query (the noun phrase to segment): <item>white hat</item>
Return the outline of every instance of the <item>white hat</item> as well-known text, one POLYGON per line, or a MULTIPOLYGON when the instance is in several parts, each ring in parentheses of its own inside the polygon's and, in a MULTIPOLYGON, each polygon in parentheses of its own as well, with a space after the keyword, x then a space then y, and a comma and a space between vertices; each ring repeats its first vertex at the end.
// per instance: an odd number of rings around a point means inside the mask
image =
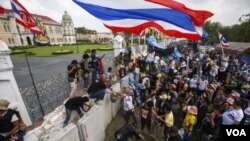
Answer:
POLYGON ((8 100, 2 99, 0 99, 0 110, 8 110, 8 108, 9 104, 10 104, 8 100))

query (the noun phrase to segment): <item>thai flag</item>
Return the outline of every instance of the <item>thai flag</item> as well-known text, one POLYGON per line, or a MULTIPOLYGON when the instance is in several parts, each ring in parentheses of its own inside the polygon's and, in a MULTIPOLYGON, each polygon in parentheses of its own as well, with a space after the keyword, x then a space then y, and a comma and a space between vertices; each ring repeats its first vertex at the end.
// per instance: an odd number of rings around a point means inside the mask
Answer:
POLYGON ((1 4, 0 6, 0 14, 4 14, 5 10, 2 6, 1 4))
POLYGON ((219 37, 220 43, 223 48, 225 48, 229 47, 229 44, 225 37, 223 37, 223 35, 219 33, 219 37))
POLYGON ((175 37, 180 38, 186 38, 192 40, 200 40, 202 33, 202 26, 205 20, 213 15, 212 13, 205 11, 197 11, 187 8, 182 4, 169 0, 107 0, 72 0, 77 4, 91 14, 103 22, 106 27, 114 31, 119 32, 128 32, 133 33, 139 35, 145 28, 149 27, 153 27, 157 29, 166 35, 175 37))
POLYGON ((11 4, 13 12, 15 18, 17 23, 25 27, 26 28, 30 29, 31 32, 35 34, 43 34, 43 32, 37 25, 36 21, 35 21, 30 13, 16 0, 11 0, 11 4))

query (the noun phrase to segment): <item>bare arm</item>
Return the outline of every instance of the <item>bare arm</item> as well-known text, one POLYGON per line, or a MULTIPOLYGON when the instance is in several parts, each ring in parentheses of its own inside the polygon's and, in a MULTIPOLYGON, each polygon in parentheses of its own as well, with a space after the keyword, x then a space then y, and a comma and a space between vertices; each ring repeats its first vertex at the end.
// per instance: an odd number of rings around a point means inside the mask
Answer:
POLYGON ((14 126, 14 127, 11 131, 6 133, 6 137, 10 136, 11 135, 18 129, 19 129, 20 126, 19 121, 20 120, 15 120, 17 121, 12 122, 14 126))

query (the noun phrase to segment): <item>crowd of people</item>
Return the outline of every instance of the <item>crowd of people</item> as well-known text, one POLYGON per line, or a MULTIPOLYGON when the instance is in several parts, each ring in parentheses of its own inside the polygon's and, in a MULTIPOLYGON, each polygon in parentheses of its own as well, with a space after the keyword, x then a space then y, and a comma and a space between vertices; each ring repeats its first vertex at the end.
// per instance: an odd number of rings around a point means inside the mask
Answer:
POLYGON ((179 141, 200 140, 205 141, 220 140, 220 127, 223 125, 249 125, 250 117, 250 104, 249 106, 250 94, 249 76, 250 69, 248 64, 239 60, 236 55, 230 54, 223 54, 215 52, 196 51, 192 48, 180 48, 182 57, 176 57, 171 55, 167 56, 160 56, 154 50, 150 50, 147 56, 142 56, 135 59, 132 66, 127 68, 127 75, 129 78, 129 87, 124 88, 123 93, 124 98, 123 103, 127 122, 132 115, 134 124, 138 123, 138 118, 141 123, 141 131, 146 127, 149 134, 152 134, 152 124, 157 125, 157 128, 165 127, 163 134, 164 140, 171 141, 179 141), (140 111, 139 115, 135 115, 135 107, 139 107, 140 111), (195 135, 195 130, 199 131, 199 134, 195 135), (183 116, 179 116, 181 112, 183 116))
MULTIPOLYGON (((93 98, 97 104, 102 104, 105 94, 112 93, 111 85, 121 79, 126 75, 129 81, 129 86, 124 87, 119 94, 122 98, 123 109, 125 113, 125 119, 127 124, 121 127, 115 134, 115 138, 120 141, 124 141, 131 135, 135 135, 138 140, 143 140, 143 137, 137 131, 146 131, 149 135, 153 135, 153 126, 158 130, 164 128, 162 135, 163 139, 167 141, 182 141, 197 140, 205 141, 220 140, 220 127, 223 125, 250 125, 250 107, 249 103, 250 97, 250 87, 249 83, 250 79, 250 66, 246 62, 242 62, 235 54, 223 54, 215 52, 196 51, 192 48, 179 48, 182 57, 174 56, 170 54, 166 56, 160 56, 152 47, 146 56, 138 55, 134 57, 129 50, 125 52, 121 52, 115 59, 116 68, 109 67, 106 73, 102 61, 104 55, 99 58, 96 54, 96 50, 92 50, 91 55, 83 54, 81 61, 73 60, 67 68, 68 78, 71 87, 70 98, 65 102, 66 118, 64 122, 64 128, 68 124, 72 111, 77 111, 81 118, 83 115, 83 106, 93 98), (76 94, 78 77, 82 77, 84 88, 88 95, 86 96, 79 96, 76 94), (200 133, 195 135, 196 130, 200 133), (140 130, 137 125, 141 125, 140 130)), ((2 99, 0 101, 0 140, 23 140, 23 133, 19 130, 21 117, 17 111, 8 108, 9 102, 2 99)))
MULTIPOLYGON (((221 125, 250 125, 250 108, 249 104, 250 96, 250 87, 249 83, 250 79, 250 67, 246 62, 242 62, 235 54, 222 54, 219 52, 214 52, 198 51, 192 48, 179 48, 182 57, 177 57, 170 54, 166 56, 160 56, 152 47, 146 56, 139 55, 135 58, 129 51, 121 52, 115 60, 116 67, 114 72, 111 66, 105 74, 105 72, 101 61, 103 57, 96 57, 96 52, 94 49, 91 55, 84 54, 80 64, 79 70, 68 67, 69 76, 73 73, 81 72, 85 84, 84 85, 89 95, 90 99, 95 98, 97 102, 103 100, 106 91, 118 78, 122 78, 126 75, 129 79, 129 86, 122 88, 120 95, 123 99, 123 109, 125 112, 125 119, 127 124, 122 127, 137 127, 140 121, 141 130, 147 129, 148 134, 152 134, 153 125, 157 125, 157 129, 164 128, 163 136, 164 140, 171 141, 192 140, 192 139, 205 141, 216 140, 220 140, 220 129, 221 125), (200 131, 198 136, 194 135, 196 130, 200 131), (139 108, 139 114, 134 113, 139 108), (176 116, 181 113, 183 116, 176 116), (92 77, 90 81, 90 73, 92 77), (131 120, 132 116, 132 123, 130 126, 131 120)), ((71 96, 74 96, 75 88, 75 79, 71 85, 71 96)), ((116 139, 121 140, 121 132, 116 139)), ((75 66, 73 60, 71 66, 75 66)), ((123 140, 127 138, 124 134, 123 140)), ((109 89, 110 93, 113 90, 109 89)))

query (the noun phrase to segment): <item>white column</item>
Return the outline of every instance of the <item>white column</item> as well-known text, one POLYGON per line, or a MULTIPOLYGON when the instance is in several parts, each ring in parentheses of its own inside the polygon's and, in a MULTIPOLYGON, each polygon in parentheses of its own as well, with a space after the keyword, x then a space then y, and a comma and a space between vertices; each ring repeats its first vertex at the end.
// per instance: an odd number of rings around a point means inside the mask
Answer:
POLYGON ((0 91, 1 89, 0 97, 1 99, 5 99, 9 101, 10 103, 10 108, 16 108, 20 113, 24 121, 27 125, 31 125, 32 123, 26 108, 21 95, 18 88, 15 78, 12 71, 13 69, 13 65, 10 56, 9 57, 10 51, 5 43, 1 40, 0 41, 0 91))

